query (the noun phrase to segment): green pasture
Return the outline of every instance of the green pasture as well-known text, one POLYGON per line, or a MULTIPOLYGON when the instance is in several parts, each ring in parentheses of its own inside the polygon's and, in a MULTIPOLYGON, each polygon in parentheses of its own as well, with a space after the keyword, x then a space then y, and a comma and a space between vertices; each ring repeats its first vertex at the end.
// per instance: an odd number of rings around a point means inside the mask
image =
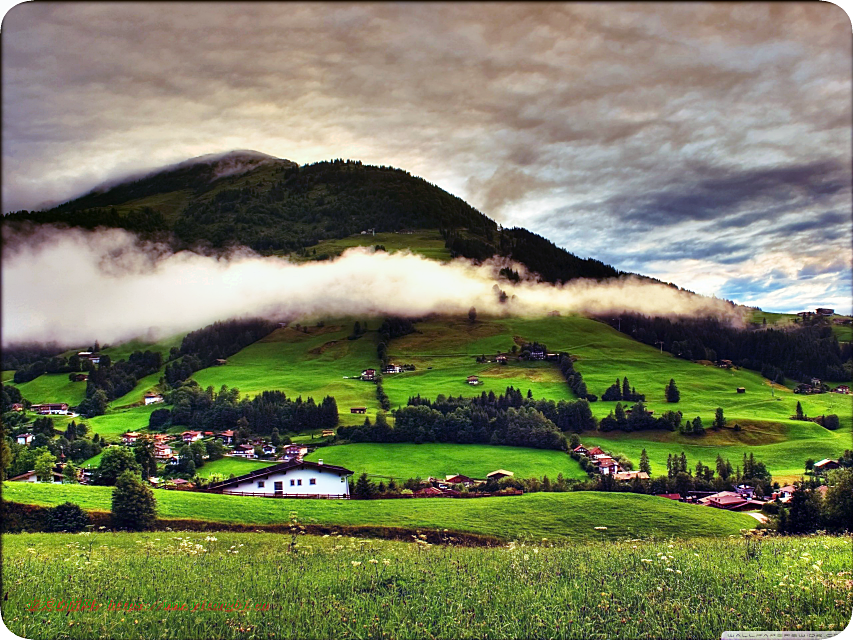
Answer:
POLYGON ((21 637, 164 639, 169 638, 391 638, 398 639, 547 638, 578 639, 719 638, 725 630, 816 629, 839 631, 848 625, 853 598, 849 585, 850 538, 823 536, 758 540, 730 539, 696 539, 673 544, 669 540, 587 541, 565 546, 547 541, 496 548, 473 548, 342 537, 299 536, 293 549, 285 536, 268 533, 99 533, 88 534, 16 534, 3 537, 3 581, 9 586, 2 616, 10 630, 21 637), (98 608, 70 612, 57 603, 78 598, 98 608))
POLYGON ((350 416, 350 407, 367 407, 369 414, 374 415, 378 407, 375 384, 358 379, 363 369, 377 368, 375 331, 380 323, 377 319, 368 324, 371 330, 356 340, 346 339, 352 332, 353 322, 342 324, 327 324, 323 327, 310 326, 306 333, 291 326, 279 329, 228 359, 227 364, 208 368, 195 373, 193 377, 203 388, 211 385, 217 390, 223 385, 238 388, 243 395, 253 396, 265 390, 281 390, 294 399, 300 395, 305 399, 310 396, 319 403, 326 394, 335 397, 343 423, 363 422, 364 417, 350 416))
POLYGON ((277 463, 273 462, 258 460, 248 460, 230 456, 209 462, 205 462, 203 466, 197 470, 196 475, 203 478, 214 478, 220 480, 229 478, 232 474, 236 477, 277 463))
POLYGON ((309 254, 306 258, 294 254, 290 255, 291 259, 300 261, 311 260, 324 255, 330 257, 339 256, 347 249, 355 247, 374 247, 378 245, 384 246, 389 253, 407 250, 433 260, 444 261, 451 259, 449 251, 445 246, 445 240, 437 230, 418 230, 409 234, 388 232, 373 234, 357 234, 341 239, 322 240, 317 244, 307 248, 309 254))
POLYGON ((69 374, 44 374, 26 383, 16 384, 9 380, 3 382, 17 387, 24 398, 35 404, 40 403, 55 403, 64 402, 71 406, 77 406, 85 397, 87 382, 73 382, 69 380, 69 374))
POLYGON ((71 420, 82 422, 88 426, 91 433, 97 433, 108 442, 119 442, 121 434, 130 431, 138 431, 147 430, 150 414, 158 408, 163 408, 162 403, 145 406, 138 406, 126 409, 110 410, 105 414, 91 418, 56 416, 52 416, 55 429, 64 429, 71 420))
MULTIPOLYGON (((685 538, 737 534, 740 529, 755 527, 756 521, 748 515, 683 503, 641 494, 585 492, 527 494, 516 496, 463 499, 414 499, 354 500, 282 499, 164 490, 155 490, 160 518, 185 518, 227 523, 270 524, 287 522, 291 511, 297 512, 300 519, 328 525, 363 525, 439 529, 488 535, 507 540, 527 537, 537 540, 543 537, 579 540, 601 537, 675 536, 685 538)), ((49 506, 71 501, 88 510, 110 511, 112 487, 8 482, 3 485, 4 500, 49 506)))
POLYGON ((399 481, 418 476, 424 479, 431 476, 441 478, 451 474, 461 474, 477 479, 485 479, 488 473, 500 469, 512 471, 518 478, 541 477, 545 475, 554 481, 561 472, 565 478, 587 478, 578 463, 562 451, 515 447, 470 444, 432 443, 419 444, 399 443, 390 444, 378 443, 360 443, 322 447, 309 454, 305 459, 315 461, 322 458, 325 463, 343 466, 353 471, 358 475, 364 472, 374 476, 393 477, 399 481))

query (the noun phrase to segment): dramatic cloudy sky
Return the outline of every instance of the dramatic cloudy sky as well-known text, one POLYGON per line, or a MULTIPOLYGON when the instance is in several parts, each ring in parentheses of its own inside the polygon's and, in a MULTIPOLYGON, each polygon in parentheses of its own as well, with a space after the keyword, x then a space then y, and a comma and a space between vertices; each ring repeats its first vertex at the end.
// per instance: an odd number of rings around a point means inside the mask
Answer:
POLYGON ((712 294, 782 312, 823 305, 851 309, 851 24, 844 11, 830 4, 398 4, 88 3, 17 5, 3 20, 3 211, 31 208, 73 196, 115 176, 228 149, 253 149, 302 163, 338 157, 402 167, 462 197, 502 224, 526 226, 576 253, 712 294))

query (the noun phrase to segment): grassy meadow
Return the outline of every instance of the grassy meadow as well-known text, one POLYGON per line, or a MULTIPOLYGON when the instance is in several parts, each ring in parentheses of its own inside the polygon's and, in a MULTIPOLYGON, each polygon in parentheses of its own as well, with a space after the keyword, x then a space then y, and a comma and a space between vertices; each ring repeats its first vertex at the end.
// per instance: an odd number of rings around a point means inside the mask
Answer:
POLYGON ((443 261, 450 260, 449 250, 445 246, 445 241, 437 229, 414 231, 410 234, 387 232, 372 234, 357 234, 341 239, 335 239, 321 240, 318 244, 308 247, 309 255, 303 257, 293 253, 289 256, 292 260, 301 261, 313 260, 321 256, 334 257, 339 256, 347 249, 355 247, 374 247, 381 244, 390 254, 400 251, 408 251, 435 260, 443 261))
POLYGON ((365 472, 373 476, 392 477, 399 481, 418 476, 424 479, 430 476, 442 478, 446 475, 459 473, 473 478, 484 479, 487 474, 498 469, 508 469, 521 478, 549 476, 553 481, 561 472, 565 478, 587 478, 578 463, 562 451, 502 446, 443 443, 416 444, 406 443, 359 443, 318 448, 305 458, 312 461, 323 459, 325 463, 343 466, 359 474, 365 472))
MULTIPOLYGON (((278 524, 286 522, 291 511, 297 512, 300 519, 321 525, 378 526, 434 529, 486 535, 505 540, 546 538, 574 540, 650 536, 674 536, 682 538, 736 535, 740 530, 753 528, 758 523, 751 516, 639 494, 587 492, 555 493, 536 493, 513 496, 466 499, 309 500, 233 496, 185 491, 156 490, 158 516, 167 519, 191 519, 225 523, 254 524, 278 524)), ((50 507, 69 500, 87 510, 110 511, 112 487, 8 482, 3 485, 4 500, 50 507)))
POLYGON ((292 550, 288 536, 257 533, 152 533, 19 534, 3 536, 3 580, 10 588, 2 610, 5 624, 22 637, 223 638, 484 638, 714 638, 726 630, 841 630, 848 623, 853 602, 849 537, 695 540, 674 544, 667 540, 586 541, 567 547, 548 541, 494 548, 470 548, 339 537, 300 536, 292 550), (80 599, 100 605, 97 609, 67 612, 58 602, 80 599), (53 600, 53 610, 36 610, 53 600))
POLYGON ((249 460, 233 457, 226 457, 206 463, 196 472, 199 477, 217 480, 227 479, 232 475, 237 476, 249 473, 257 469, 263 468, 275 463, 267 461, 255 460, 249 460))

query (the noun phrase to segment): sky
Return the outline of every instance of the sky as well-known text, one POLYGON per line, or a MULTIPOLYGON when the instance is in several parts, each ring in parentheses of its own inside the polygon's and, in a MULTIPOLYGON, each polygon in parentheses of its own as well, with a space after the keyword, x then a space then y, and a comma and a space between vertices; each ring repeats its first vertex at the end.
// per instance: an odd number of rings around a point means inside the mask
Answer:
POLYGON ((504 226, 524 226, 572 252, 697 291, 774 311, 797 311, 821 306, 851 312, 851 64, 851 22, 843 10, 829 3, 523 4, 86 3, 17 4, 2 22, 2 210, 35 209, 79 195, 104 181, 209 153, 248 148, 302 164, 339 157, 402 168, 458 195, 504 226))

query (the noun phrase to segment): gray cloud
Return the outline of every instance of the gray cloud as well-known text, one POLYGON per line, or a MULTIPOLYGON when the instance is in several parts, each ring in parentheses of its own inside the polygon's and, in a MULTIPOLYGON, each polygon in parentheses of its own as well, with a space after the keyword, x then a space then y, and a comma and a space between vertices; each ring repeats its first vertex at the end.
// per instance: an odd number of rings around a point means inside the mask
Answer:
MULTIPOLYGON (((831 215, 850 210, 851 25, 842 11, 829 3, 575 4, 480 4, 48 3, 18 4, 3 22, 3 209, 7 211, 65 199, 118 176, 229 149, 252 149, 302 163, 342 156, 402 167, 468 200, 504 224, 525 226, 574 251, 653 275, 668 274, 692 251, 714 273, 732 274, 733 256, 752 251, 745 259, 759 265, 783 241, 793 262, 810 262, 813 240, 850 255, 850 227, 831 215)), ((689 270, 678 283, 697 289, 689 270)))

